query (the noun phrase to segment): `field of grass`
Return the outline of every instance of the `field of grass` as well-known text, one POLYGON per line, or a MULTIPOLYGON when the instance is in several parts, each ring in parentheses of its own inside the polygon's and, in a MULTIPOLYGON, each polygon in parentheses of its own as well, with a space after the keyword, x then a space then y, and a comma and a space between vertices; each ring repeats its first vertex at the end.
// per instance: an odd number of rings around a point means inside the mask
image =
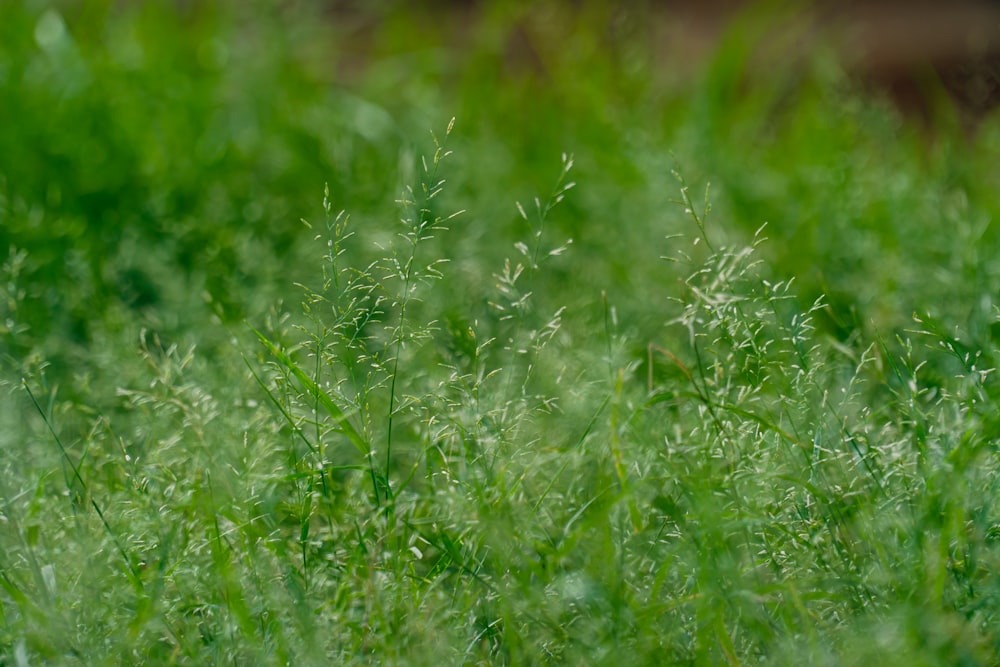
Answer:
POLYGON ((1000 122, 993 116, 969 138, 943 102, 930 128, 909 122, 825 57, 764 72, 748 70, 755 24, 733 28, 702 68, 654 60, 643 32, 645 17, 588 5, 485 3, 473 14, 379 2, 335 12, 316 3, 70 2, 0 1, 0 665, 206 664, 989 665, 1000 663, 1000 295, 1000 122))

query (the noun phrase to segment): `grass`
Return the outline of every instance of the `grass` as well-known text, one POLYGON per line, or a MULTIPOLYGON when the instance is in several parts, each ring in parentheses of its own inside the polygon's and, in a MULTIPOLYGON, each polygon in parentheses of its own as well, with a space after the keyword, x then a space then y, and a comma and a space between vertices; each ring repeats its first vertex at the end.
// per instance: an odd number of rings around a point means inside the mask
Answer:
POLYGON ((0 383, 0 664, 829 664, 990 665, 1000 660, 997 336, 996 119, 987 120, 971 143, 944 117, 929 138, 822 59, 810 64, 795 89, 747 73, 747 35, 735 29, 705 70, 684 81, 662 79, 641 44, 642 15, 609 18, 598 8, 533 17, 512 4, 492 3, 466 24, 468 44, 454 48, 454 19, 388 8, 319 16, 314 6, 34 4, 6 4, 0 30, 0 233, 4 248, 0 383), (526 33, 534 61, 514 47, 526 33))

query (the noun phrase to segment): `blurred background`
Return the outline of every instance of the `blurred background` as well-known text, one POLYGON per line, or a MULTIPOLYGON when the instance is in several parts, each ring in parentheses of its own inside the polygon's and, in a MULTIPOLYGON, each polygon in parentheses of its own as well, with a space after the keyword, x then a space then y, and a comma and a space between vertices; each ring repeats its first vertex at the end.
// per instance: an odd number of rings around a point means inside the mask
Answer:
POLYGON ((914 309, 935 311, 992 340, 990 319, 1000 271, 996 261, 1000 132, 997 121, 1000 4, 993 2, 583 2, 166 2, 45 2, 9 0, 0 5, 0 245, 5 289, 0 344, 7 367, 22 371, 44 363, 48 373, 63 376, 94 366, 97 352, 134 341, 142 328, 210 350, 301 293, 293 283, 317 279, 319 250, 302 219, 321 224, 323 189, 328 184, 333 208, 350 212, 360 242, 351 249, 360 263, 397 229, 400 193, 453 116, 457 118, 441 207, 465 211, 438 249, 452 259, 455 306, 470 316, 484 312, 495 273, 516 242, 532 233, 515 206, 550 194, 564 153, 574 154, 577 187, 546 223, 554 245, 573 238, 572 251, 551 264, 544 290, 554 304, 578 303, 582 321, 598 317, 594 296, 606 292, 640 342, 659 336, 682 270, 660 261, 695 231, 676 201, 679 171, 699 204, 711 183, 708 232, 719 244, 746 243, 767 222, 763 252, 776 278, 796 277, 803 304, 827 294, 822 329, 844 341, 861 330, 905 328, 914 309))
MULTIPOLYGON (((611 49, 621 48, 624 41, 638 40, 658 72, 658 83, 691 80, 711 58, 733 24, 752 18, 763 22, 767 35, 755 47, 753 65, 759 75, 797 60, 802 64, 825 51, 834 56, 850 75, 893 98, 904 112, 919 114, 928 119, 936 85, 941 85, 966 122, 974 125, 997 104, 1000 93, 1000 74, 998 70, 1000 3, 989 0, 959 0, 945 3, 932 0, 864 0, 756 3, 745 0, 668 0, 648 3, 606 3, 613 7, 590 25, 578 26, 601 34, 611 49)), ((543 76, 551 32, 567 18, 554 16, 551 11, 535 9, 519 17, 507 32, 503 54, 508 68, 526 67, 543 76)), ((470 1, 438 2, 424 11, 446 13, 440 18, 448 24, 447 46, 469 49, 469 35, 488 15, 491 2, 470 1)), ((355 66, 365 62, 379 18, 371 4, 344 2, 328 3, 337 21, 354 22, 358 27, 351 44, 358 56, 355 66)), ((586 12, 588 2, 576 2, 562 8, 570 12, 586 12)))

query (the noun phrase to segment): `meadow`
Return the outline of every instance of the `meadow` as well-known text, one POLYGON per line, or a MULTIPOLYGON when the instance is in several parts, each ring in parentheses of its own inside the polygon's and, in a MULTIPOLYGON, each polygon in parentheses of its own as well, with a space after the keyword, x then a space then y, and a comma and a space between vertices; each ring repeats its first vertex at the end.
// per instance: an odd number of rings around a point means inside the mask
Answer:
POLYGON ((475 12, 388 2, 333 9, 320 3, 48 2, 9 0, 0 6, 0 665, 206 664, 989 665, 1000 663, 1000 391, 995 371, 1000 337, 1000 122, 994 114, 969 133, 942 96, 929 122, 914 122, 819 50, 808 59, 754 69, 762 23, 735 23, 706 62, 683 67, 655 56, 644 36, 646 16, 589 4, 482 3, 475 12))

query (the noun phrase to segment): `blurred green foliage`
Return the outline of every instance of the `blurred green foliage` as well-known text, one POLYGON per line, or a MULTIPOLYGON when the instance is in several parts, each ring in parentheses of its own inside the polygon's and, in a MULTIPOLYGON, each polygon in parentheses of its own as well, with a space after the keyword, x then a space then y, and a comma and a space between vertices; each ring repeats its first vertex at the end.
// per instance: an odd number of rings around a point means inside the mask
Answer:
POLYGON ((766 249, 781 276, 797 275, 805 300, 827 292, 832 304, 830 325, 844 338, 857 326, 902 327, 913 309, 930 308, 961 318, 975 317, 980 287, 1000 280, 989 250, 995 246, 997 124, 987 121, 973 142, 945 122, 929 138, 881 104, 860 96, 835 63, 823 59, 791 65, 755 59, 754 47, 770 36, 759 21, 738 23, 704 71, 656 59, 647 24, 654 10, 554 3, 541 9, 503 2, 418 9, 395 3, 358 6, 311 3, 5 3, 0 40, 0 246, 28 252, 19 275, 25 294, 17 315, 36 343, 51 339, 50 357, 87 342, 110 308, 130 310, 175 333, 195 325, 211 310, 230 323, 262 310, 304 276, 296 249, 310 234, 298 221, 314 214, 325 182, 335 204, 385 231, 398 215, 391 204, 427 144, 427 131, 457 116, 459 130, 453 143, 460 166, 449 176, 456 207, 471 211, 450 255, 464 261, 475 292, 492 280, 482 266, 497 266, 510 239, 523 232, 513 204, 545 193, 563 151, 575 154, 575 178, 586 185, 553 220, 560 235, 575 239, 575 261, 554 279, 608 293, 637 314, 660 301, 657 262, 635 262, 635 249, 681 229, 671 168, 680 167, 696 191, 713 183, 715 234, 745 239, 765 221, 773 242, 766 249))
POLYGON ((325 180, 341 192, 349 187, 353 202, 384 201, 389 185, 371 176, 396 167, 392 122, 366 124, 367 137, 353 123, 365 103, 327 84, 301 61, 294 44, 320 38, 310 22, 292 11, 255 3, 17 3, 5 3, 0 30, 0 180, 3 200, 0 245, 28 252, 19 278, 26 295, 17 315, 38 343, 51 336, 60 343, 48 352, 58 356, 60 345, 86 345, 112 309, 124 307, 174 333, 206 320, 205 300, 226 321, 236 321, 274 295, 267 286, 288 275, 289 251, 304 231, 298 217, 315 208, 325 180))

